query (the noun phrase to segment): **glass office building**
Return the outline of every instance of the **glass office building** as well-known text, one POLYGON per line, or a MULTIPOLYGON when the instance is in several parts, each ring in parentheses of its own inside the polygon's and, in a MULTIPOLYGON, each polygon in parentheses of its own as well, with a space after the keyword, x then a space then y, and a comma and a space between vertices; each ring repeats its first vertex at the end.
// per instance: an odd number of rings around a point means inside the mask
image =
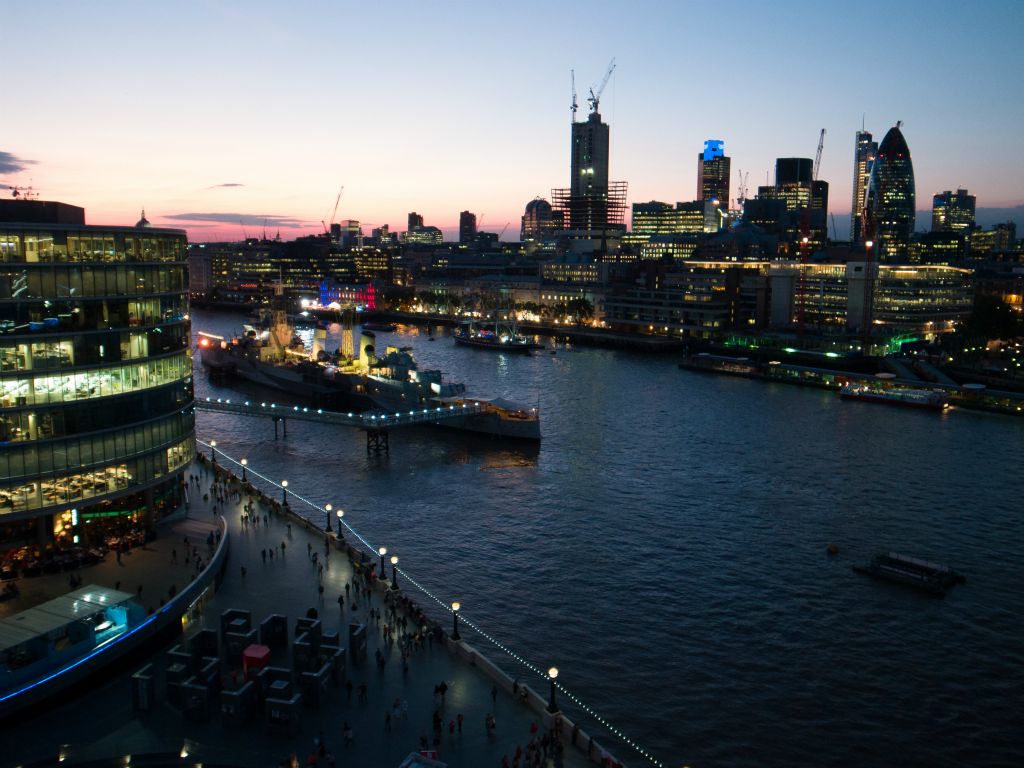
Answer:
POLYGON ((29 541, 38 547, 86 542, 92 521, 127 518, 144 527, 180 506, 184 468, 195 454, 192 371, 187 304, 186 234, 180 230, 151 228, 144 217, 136 227, 86 226, 82 208, 32 200, 0 201, 0 549, 29 541))
POLYGON ((914 172, 909 148, 898 124, 889 130, 879 146, 872 170, 868 194, 867 206, 872 231, 863 234, 865 239, 873 238, 881 263, 907 264, 911 259, 910 237, 914 233, 916 214, 915 203, 916 199, 914 172))

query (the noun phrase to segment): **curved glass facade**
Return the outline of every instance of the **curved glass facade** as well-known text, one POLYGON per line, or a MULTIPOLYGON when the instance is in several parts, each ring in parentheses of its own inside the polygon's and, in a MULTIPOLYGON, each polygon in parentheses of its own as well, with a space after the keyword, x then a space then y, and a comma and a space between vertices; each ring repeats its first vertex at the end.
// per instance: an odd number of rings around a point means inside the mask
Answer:
POLYGON ((111 501, 156 489, 162 494, 179 486, 182 469, 195 455, 192 374, 187 307, 186 237, 180 230, 0 221, 0 522, 65 513, 67 504, 86 502, 111 508, 111 501))
POLYGON ((879 260, 883 263, 911 263, 910 241, 916 224, 916 198, 914 174, 910 151, 898 125, 890 129, 879 146, 872 168, 867 207, 871 214, 873 232, 864 234, 873 236, 878 250, 879 260))

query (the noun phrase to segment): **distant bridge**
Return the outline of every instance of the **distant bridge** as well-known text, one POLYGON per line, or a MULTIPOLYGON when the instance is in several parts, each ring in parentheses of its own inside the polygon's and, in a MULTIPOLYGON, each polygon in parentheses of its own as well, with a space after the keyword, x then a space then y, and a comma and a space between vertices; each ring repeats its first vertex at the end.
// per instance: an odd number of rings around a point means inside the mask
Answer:
POLYGON ((274 403, 207 398, 194 400, 195 409, 253 417, 272 418, 275 428, 275 441, 278 437, 278 422, 283 426, 283 437, 287 438, 287 420, 291 419, 316 423, 359 428, 367 432, 367 452, 388 453, 388 429, 427 424, 439 424, 483 412, 483 406, 478 402, 465 402, 458 405, 437 406, 392 412, 377 410, 365 412, 339 412, 310 407, 283 405, 274 403))

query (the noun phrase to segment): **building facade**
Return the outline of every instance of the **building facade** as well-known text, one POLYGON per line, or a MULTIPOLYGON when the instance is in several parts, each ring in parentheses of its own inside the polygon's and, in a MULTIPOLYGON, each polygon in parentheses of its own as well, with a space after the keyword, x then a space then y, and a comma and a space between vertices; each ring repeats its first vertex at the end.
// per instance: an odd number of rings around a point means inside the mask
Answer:
MULTIPOLYGON (((192 370, 187 297, 186 235, 182 230, 149 228, 144 218, 137 227, 85 226, 82 208, 74 219, 40 215, 29 221, 27 211, 0 203, 0 487, 0 532, 7 545, 29 544, 41 548, 70 546, 96 540, 106 522, 117 521, 149 526, 154 519, 177 508, 181 502, 183 470, 195 455, 192 370)), ((54 204, 20 201, 41 207, 54 204)))
POLYGON ((955 193, 948 190, 933 196, 932 203, 932 232, 939 232, 950 231, 968 234, 974 229, 975 223, 976 199, 975 195, 970 195, 966 189, 958 189, 955 193))
POLYGON ((474 243, 477 235, 477 216, 473 213, 469 211, 460 211, 459 232, 459 244, 468 245, 474 243))
POLYGON ((878 149, 870 180, 866 210, 867 231, 863 233, 864 240, 872 240, 880 261, 884 263, 906 263, 911 259, 910 246, 916 218, 916 198, 913 166, 908 146, 898 124, 887 132, 878 149))
POLYGON ((851 213, 851 226, 850 239, 852 243, 858 244, 863 242, 862 232, 867 193, 874 161, 877 154, 878 144, 872 140, 872 133, 862 130, 856 133, 851 213))
POLYGON ((724 142, 720 140, 707 140, 704 144, 704 151, 698 155, 697 164, 698 169, 697 190, 697 200, 717 202, 724 210, 728 210, 730 202, 730 185, 731 159, 724 154, 724 142))

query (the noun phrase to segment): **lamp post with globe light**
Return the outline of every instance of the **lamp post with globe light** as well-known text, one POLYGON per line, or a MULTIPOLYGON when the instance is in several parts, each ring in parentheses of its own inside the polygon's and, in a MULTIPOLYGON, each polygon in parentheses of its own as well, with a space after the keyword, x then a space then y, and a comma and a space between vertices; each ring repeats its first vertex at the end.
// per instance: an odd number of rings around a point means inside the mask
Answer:
POLYGON ((328 533, 332 532, 332 526, 331 513, 333 508, 331 503, 327 503, 324 508, 326 515, 326 523, 325 528, 328 533))
POLYGON ((282 490, 282 502, 284 507, 288 507, 287 494, 288 480, 282 480, 281 484, 282 490))
POLYGON ((556 679, 560 671, 555 667, 551 667, 548 671, 548 675, 550 680, 550 696, 547 711, 552 714, 558 713, 559 711, 556 699, 556 679))
POLYGON ((461 639, 460 636, 458 626, 458 613, 461 607, 460 602, 452 602, 451 607, 453 614, 453 628, 452 639, 457 641, 461 639))
POLYGON ((398 590, 397 577, 397 566, 399 559, 397 555, 392 555, 390 559, 392 566, 392 582, 391 586, 392 590, 398 590))
POLYGON ((384 546, 380 546, 378 550, 380 557, 380 577, 382 580, 386 579, 386 575, 385 556, 387 553, 387 548, 384 546))
POLYGON ((215 450, 217 443, 214 439, 210 441, 211 457, 211 463, 215 465, 216 463, 216 457, 215 450))
POLYGON ((345 514, 343 510, 339 509, 336 513, 338 520, 337 528, 338 530, 338 539, 344 542, 343 530, 342 532, 343 525, 342 521, 345 514))
POLYGON ((246 458, 241 458, 240 462, 242 469, 242 483, 246 482, 247 478, 246 473, 246 469, 248 462, 246 458))

